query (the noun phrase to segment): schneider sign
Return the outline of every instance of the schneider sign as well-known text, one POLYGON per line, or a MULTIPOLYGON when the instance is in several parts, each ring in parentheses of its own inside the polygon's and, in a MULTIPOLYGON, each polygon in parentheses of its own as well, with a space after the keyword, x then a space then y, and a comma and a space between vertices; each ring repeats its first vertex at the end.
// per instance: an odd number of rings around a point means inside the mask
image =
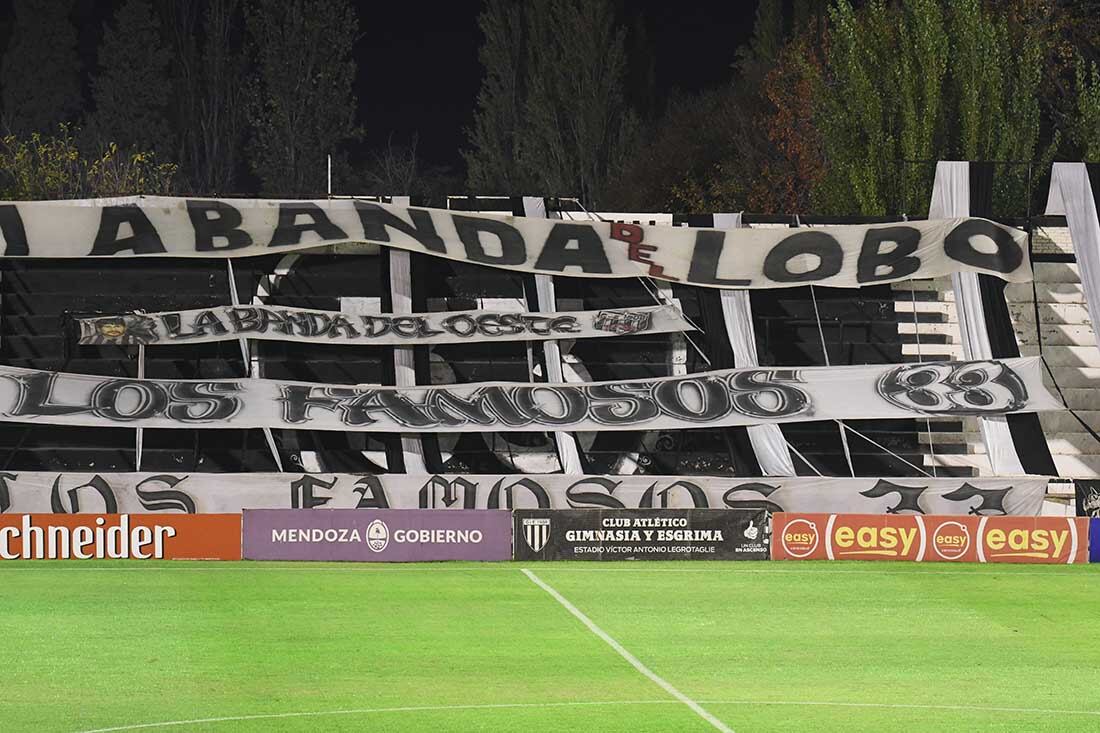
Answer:
POLYGON ((239 560, 241 556, 241 518, 238 514, 167 515, 88 514, 15 514, 0 516, 0 559, 36 559, 86 560, 95 559, 200 559, 239 560))

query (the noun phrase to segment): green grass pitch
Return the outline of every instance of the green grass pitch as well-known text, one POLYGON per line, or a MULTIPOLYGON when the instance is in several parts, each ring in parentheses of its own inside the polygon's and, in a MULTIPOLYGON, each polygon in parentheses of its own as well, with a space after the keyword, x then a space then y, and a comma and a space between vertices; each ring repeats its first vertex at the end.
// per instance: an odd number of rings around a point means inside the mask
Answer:
POLYGON ((662 680, 734 731, 986 730, 991 731, 1100 731, 1100 567, 814 563, 583 563, 384 565, 248 563, 8 563, 0 564, 0 731, 433 731, 710 731, 721 730, 645 675, 521 571, 527 567, 662 680))

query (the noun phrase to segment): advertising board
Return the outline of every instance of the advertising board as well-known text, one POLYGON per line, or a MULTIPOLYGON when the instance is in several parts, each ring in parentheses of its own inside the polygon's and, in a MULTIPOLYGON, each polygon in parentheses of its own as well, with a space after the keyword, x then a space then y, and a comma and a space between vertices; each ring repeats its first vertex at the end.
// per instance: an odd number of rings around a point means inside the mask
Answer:
POLYGON ((807 514, 781 512, 773 515, 772 559, 886 560, 1038 563, 1085 563, 1088 540, 1086 520, 1082 518, 1050 517, 807 514))
POLYGON ((241 560, 241 514, 166 515, 92 514, 13 514, 0 516, 0 559, 192 559, 241 560))
POLYGON ((511 518, 508 513, 490 510, 315 510, 246 509, 243 513, 243 554, 246 559, 259 560, 351 561, 366 562, 410 562, 460 560, 485 561, 511 559, 511 518))
POLYGON ((643 559, 666 560, 763 560, 768 558, 768 513, 762 509, 730 510, 676 510, 583 509, 579 510, 517 510, 513 512, 515 560, 630 560, 643 559))

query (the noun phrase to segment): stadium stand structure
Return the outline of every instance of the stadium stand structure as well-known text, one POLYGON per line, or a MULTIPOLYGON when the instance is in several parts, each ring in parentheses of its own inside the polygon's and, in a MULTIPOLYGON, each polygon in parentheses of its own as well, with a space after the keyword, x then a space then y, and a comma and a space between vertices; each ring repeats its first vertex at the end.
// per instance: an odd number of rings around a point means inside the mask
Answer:
MULTIPOLYGON (((1033 257, 1034 283, 1006 285, 1005 294, 1016 339, 1023 357, 1043 354, 1050 368, 1044 379, 1051 387, 1055 379, 1069 407, 1095 431, 1100 425, 1100 361, 1068 230, 1060 217, 1037 217, 1033 222, 1033 257)), ((949 278, 894 283, 899 330, 906 341, 904 352, 906 360, 962 358, 957 312, 949 278)), ((975 417, 961 421, 932 420, 931 436, 926 432, 920 437, 926 446, 925 463, 943 470, 967 471, 974 475, 992 474, 975 417)), ((1094 477, 1100 474, 1100 445, 1069 412, 1042 413, 1039 417, 1059 475, 1069 477, 1094 477)))
MULTIPOLYGON (((119 376, 137 376, 136 347, 77 346, 70 322, 75 315, 224 305, 231 302, 227 263, 220 260, 135 259, 112 262, 109 268, 92 261, 3 260, 0 358, 15 366, 119 376)), ((761 365, 802 366, 885 363, 962 357, 953 298, 946 279, 851 289, 797 288, 750 292, 761 365)), ((1069 403, 1093 428, 1100 427, 1095 387, 1100 368, 1064 222, 1036 219, 1035 268, 1043 351, 1069 403)), ((237 290, 245 302, 351 311, 390 310, 387 259, 367 248, 349 253, 313 253, 240 259, 233 263, 237 290)), ((705 334, 631 336, 563 345, 567 380, 631 379, 694 372, 726 363, 728 348, 707 289, 672 286, 672 296, 705 334)), ((758 475, 759 469, 740 428, 577 435, 585 473, 758 475)), ((990 473, 974 420, 851 420, 850 426, 883 447, 849 433, 849 447, 856 476, 918 476, 910 462, 942 477, 990 473)), ((134 430, 122 428, 85 428, 0 424, 0 469, 134 470, 134 430)), ((414 254, 411 258, 413 311, 507 307, 535 310, 533 277, 414 254)), ((145 430, 142 470, 256 471, 277 469, 260 430, 145 430)), ((250 356, 262 377, 338 383, 394 383, 393 348, 252 342, 250 356)), ((425 463, 430 471, 494 473, 554 472, 560 470, 552 440, 543 433, 511 433, 424 437, 425 463)), ((515 342, 414 347, 417 384, 546 378, 542 350, 515 342)), ((287 470, 386 472, 402 470, 399 436, 275 430, 280 459, 287 470)), ((232 378, 248 375, 250 366, 236 343, 218 342, 147 350, 147 378, 232 378)), ((560 310, 653 305, 654 293, 639 280, 599 280, 555 277, 560 310)), ((831 421, 783 425, 784 438, 814 466, 794 458, 799 474, 849 475, 838 425, 831 421)), ((1068 413, 1049 413, 1041 419, 1060 474, 1089 478, 1100 472, 1100 447, 1068 413)), ((1038 354, 1031 285, 1009 285, 1006 293, 1022 354, 1038 354)), ((602 219, 679 226, 710 226, 712 216, 617 213, 597 214, 602 219)), ((516 213, 516 199, 454 197, 451 208, 516 213)), ((745 216, 749 226, 793 226, 794 218, 745 216)), ((800 225, 851 223, 856 220, 801 218, 800 225)), ((565 200, 561 208, 584 215, 565 200)))

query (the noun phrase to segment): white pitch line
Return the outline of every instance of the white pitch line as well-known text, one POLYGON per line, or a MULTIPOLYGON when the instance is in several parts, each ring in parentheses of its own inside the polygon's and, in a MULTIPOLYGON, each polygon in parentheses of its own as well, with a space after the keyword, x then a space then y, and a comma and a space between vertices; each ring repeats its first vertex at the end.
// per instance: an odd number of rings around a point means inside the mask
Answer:
POLYGON ((543 581, 528 569, 522 569, 523 573, 533 582, 549 594, 561 605, 585 625, 588 629, 612 648, 639 672, 684 704, 722 733, 735 733, 732 729, 697 703, 654 672, 633 655, 612 637, 595 624, 592 620, 552 587, 543 581))
POLYGON ((524 703, 474 704, 349 709, 343 710, 276 713, 216 717, 135 724, 79 731, 81 733, 116 733, 116 732, 190 725, 258 720, 294 718, 415 712, 507 709, 629 705, 656 705, 679 704, 674 700, 648 700, 644 701, 613 701, 524 703))
POLYGON ((889 709, 934 710, 972 712, 1013 713, 1053 715, 1071 715, 1100 716, 1100 710, 1083 710, 967 705, 888 703, 867 703, 824 701, 773 701, 751 700, 702 700, 701 704, 720 705, 766 706, 810 706, 889 709))
MULTIPOLYGON (((135 724, 80 731, 79 733, 113 733, 190 725, 274 719, 416 712, 541 708, 646 705, 679 705, 680 700, 644 700, 640 701, 592 701, 531 703, 470 704, 460 705, 416 706, 260 714, 229 716, 135 724)), ((819 701, 702 700, 703 705, 838 707, 886 709, 932 710, 973 712, 1100 716, 1100 711, 1085 710, 962 705, 887 703, 868 703, 819 701)))

